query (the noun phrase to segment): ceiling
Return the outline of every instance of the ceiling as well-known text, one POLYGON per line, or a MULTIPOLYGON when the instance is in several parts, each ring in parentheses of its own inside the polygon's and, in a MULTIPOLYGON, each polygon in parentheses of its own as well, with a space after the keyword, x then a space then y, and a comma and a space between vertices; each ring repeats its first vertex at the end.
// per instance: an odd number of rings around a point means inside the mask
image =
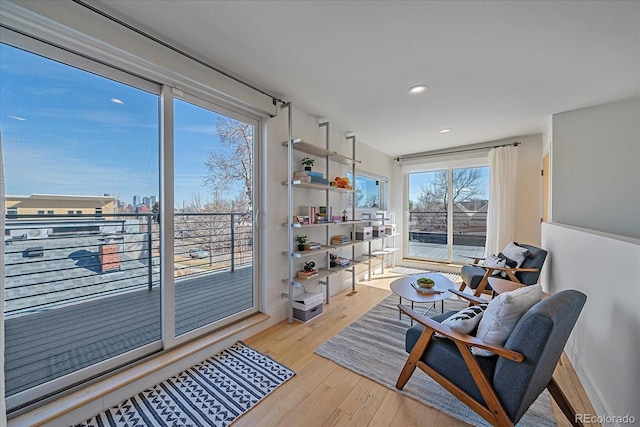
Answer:
POLYGON ((88 3, 288 101, 313 116, 329 118, 334 128, 355 132, 359 140, 391 156, 414 153, 544 132, 549 115, 640 95, 640 1, 209 1, 95 0, 88 3), (418 95, 408 95, 407 88, 420 83, 428 84, 428 90, 418 95), (439 133, 444 128, 453 129, 448 133, 439 133))

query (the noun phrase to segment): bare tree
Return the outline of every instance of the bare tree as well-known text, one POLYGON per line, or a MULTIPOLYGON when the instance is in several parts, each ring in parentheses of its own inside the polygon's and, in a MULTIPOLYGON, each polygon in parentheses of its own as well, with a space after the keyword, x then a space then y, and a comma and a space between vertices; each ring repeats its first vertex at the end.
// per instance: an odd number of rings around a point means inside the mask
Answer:
POLYGON ((216 125, 216 129, 221 142, 225 149, 220 151, 210 152, 205 164, 209 173, 205 178, 205 184, 210 186, 215 199, 219 199, 219 194, 228 192, 240 186, 245 194, 241 194, 246 206, 251 206, 253 198, 252 185, 252 170, 253 126, 227 117, 219 117, 216 125))
MULTIPOLYGON (((448 203, 448 170, 436 171, 433 180, 430 184, 423 185, 418 200, 413 203, 416 209, 439 209, 446 210, 448 203)), ((480 169, 477 168, 453 169, 452 197, 454 202, 463 202, 476 199, 482 192, 482 188, 480 180, 481 176, 480 169)))

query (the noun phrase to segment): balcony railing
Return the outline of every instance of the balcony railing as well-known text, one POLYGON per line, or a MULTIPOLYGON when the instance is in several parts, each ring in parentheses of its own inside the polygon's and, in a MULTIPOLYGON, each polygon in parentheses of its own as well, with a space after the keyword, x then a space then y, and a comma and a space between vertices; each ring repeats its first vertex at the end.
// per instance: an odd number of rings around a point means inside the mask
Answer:
MULTIPOLYGON (((65 215, 12 215, 8 217, 5 233, 5 316, 46 308, 93 298, 145 288, 150 290, 159 284, 160 234, 157 214, 150 212, 137 214, 65 215)), ((227 270, 233 271, 238 267, 252 264, 252 216, 248 213, 228 212, 224 213, 181 213, 175 215, 174 268, 176 278, 211 272, 227 270)))
MULTIPOLYGON (((441 260, 448 260, 448 237, 447 233, 449 213, 441 211, 409 211, 409 228, 408 255, 413 257, 441 260)), ((456 212, 452 213, 453 230, 452 234, 453 238, 451 260, 466 261, 464 257, 473 256, 483 256, 486 239, 486 232, 487 212, 479 212, 469 211, 467 212, 456 212)))
MULTIPOLYGON (((127 357, 140 357, 141 347, 161 349, 162 316, 160 290, 160 237, 157 213, 106 215, 41 215, 8 217, 5 232, 5 389, 8 407, 17 407, 38 397, 83 381, 84 369, 101 363, 100 369, 110 370, 126 362, 127 357)), ((208 325, 223 323, 232 316, 255 309, 252 261, 252 223, 250 213, 180 213, 175 215, 174 257, 175 261, 174 324, 176 337, 208 325)))

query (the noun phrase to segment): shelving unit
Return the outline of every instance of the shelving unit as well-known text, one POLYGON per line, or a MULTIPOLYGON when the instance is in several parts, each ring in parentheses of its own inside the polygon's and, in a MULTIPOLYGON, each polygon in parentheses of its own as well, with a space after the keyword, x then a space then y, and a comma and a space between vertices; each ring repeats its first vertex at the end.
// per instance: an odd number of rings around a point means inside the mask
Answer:
POLYGON ((287 189, 288 198, 287 205, 288 222, 282 224, 287 228, 288 248, 283 253, 288 259, 288 277, 282 281, 288 286, 288 291, 282 295, 288 299, 288 313, 289 323, 293 323, 293 307, 292 302, 297 288, 305 288, 311 285, 324 285, 326 290, 325 303, 330 304, 330 281, 332 276, 342 271, 352 271, 352 286, 355 290, 355 270, 353 266, 359 262, 353 260, 355 253, 355 245, 362 242, 353 240, 345 244, 335 245, 330 244, 332 231, 341 228, 348 229, 347 234, 355 235, 355 225, 360 221, 331 222, 331 217, 327 223, 319 223, 301 224, 293 221, 294 211, 294 191, 317 191, 324 192, 324 205, 329 211, 330 203, 330 193, 346 193, 350 195, 353 208, 351 218, 355 218, 355 191, 331 186, 305 182, 293 177, 294 171, 294 164, 293 155, 294 151, 301 152, 325 160, 325 177, 330 177, 330 163, 351 166, 351 172, 355 182, 355 165, 360 162, 355 159, 355 136, 346 138, 352 140, 352 158, 330 150, 330 129, 329 122, 319 123, 320 127, 325 129, 325 148, 305 141, 299 138, 294 139, 292 133, 292 109, 291 104, 287 102, 282 108, 288 108, 288 140, 282 142, 282 146, 287 148, 287 172, 288 180, 281 182, 287 189), (319 249, 314 250, 298 251, 294 242, 294 230, 301 231, 307 228, 314 231, 324 227, 324 241, 319 249), (348 247, 352 248, 351 264, 343 267, 330 267, 329 251, 338 250, 348 247), (323 261, 316 261, 316 267, 318 274, 308 278, 297 278, 297 271, 302 268, 302 258, 313 257, 324 253, 323 261))

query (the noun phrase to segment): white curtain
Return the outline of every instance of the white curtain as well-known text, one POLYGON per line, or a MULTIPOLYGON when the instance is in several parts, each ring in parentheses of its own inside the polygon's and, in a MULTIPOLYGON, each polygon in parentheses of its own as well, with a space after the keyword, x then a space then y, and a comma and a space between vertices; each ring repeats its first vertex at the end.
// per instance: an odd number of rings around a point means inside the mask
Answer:
POLYGON ((505 146, 491 149, 488 155, 490 168, 489 189, 489 202, 487 224, 486 255, 497 254, 509 243, 514 240, 515 232, 515 204, 517 168, 517 146, 505 146))
MULTIPOLYGON (((0 426, 6 425, 5 387, 4 362, 5 338, 4 329, 4 241, 3 243, 3 247, 0 251, 0 307, 2 310, 0 313, 0 396, 0 426)), ((5 226, 5 192, 3 166, 2 149, 2 136, 0 132, 0 222, 1 228, 4 232, 5 226)))

